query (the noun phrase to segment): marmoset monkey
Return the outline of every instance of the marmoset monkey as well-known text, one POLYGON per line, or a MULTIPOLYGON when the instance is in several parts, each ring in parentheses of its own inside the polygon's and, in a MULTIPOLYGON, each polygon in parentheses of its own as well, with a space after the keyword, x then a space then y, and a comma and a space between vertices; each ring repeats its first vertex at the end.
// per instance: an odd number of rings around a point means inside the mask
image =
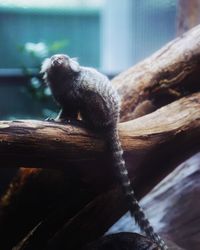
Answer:
POLYGON ((143 211, 138 203, 131 185, 123 156, 123 152, 119 138, 117 127, 120 111, 120 99, 117 92, 112 85, 108 78, 93 68, 80 66, 76 60, 66 55, 59 54, 46 59, 42 64, 41 73, 44 73, 44 79, 50 88, 55 101, 61 106, 61 110, 57 119, 58 120, 64 120, 77 119, 78 113, 80 113, 82 120, 91 128, 104 133, 113 162, 113 166, 116 168, 116 172, 118 176, 124 193, 128 203, 130 212, 132 216, 138 224, 141 230, 163 250, 167 250, 168 248, 162 239, 154 231, 143 211))

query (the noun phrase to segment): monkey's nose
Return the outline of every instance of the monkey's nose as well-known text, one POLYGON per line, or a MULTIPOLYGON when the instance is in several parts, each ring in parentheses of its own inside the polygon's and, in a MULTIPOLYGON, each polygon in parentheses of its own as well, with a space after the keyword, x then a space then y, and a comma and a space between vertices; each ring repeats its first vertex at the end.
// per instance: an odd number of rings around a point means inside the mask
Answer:
POLYGON ((61 58, 57 58, 53 60, 52 61, 52 65, 55 66, 59 66, 63 63, 63 59, 61 58))

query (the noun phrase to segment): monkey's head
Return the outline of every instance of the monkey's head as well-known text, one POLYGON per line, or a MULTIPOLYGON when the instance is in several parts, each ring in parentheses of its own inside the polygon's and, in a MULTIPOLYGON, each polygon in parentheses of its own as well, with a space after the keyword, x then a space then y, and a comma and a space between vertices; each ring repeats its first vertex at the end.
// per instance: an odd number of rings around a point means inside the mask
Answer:
POLYGON ((69 75, 77 73, 80 71, 80 67, 79 64, 75 58, 71 58, 67 55, 63 54, 56 54, 51 57, 44 60, 42 64, 41 71, 42 74, 43 72, 46 76, 45 77, 50 74, 69 74, 69 75))

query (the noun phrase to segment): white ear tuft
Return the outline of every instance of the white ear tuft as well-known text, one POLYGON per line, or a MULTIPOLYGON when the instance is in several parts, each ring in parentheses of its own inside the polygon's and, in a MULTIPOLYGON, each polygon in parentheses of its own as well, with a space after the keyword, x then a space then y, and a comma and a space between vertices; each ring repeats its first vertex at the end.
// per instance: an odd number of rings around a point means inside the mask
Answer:
POLYGON ((70 58, 70 62, 69 60, 70 66, 73 72, 79 72, 80 71, 80 67, 78 62, 77 59, 78 58, 70 58))
POLYGON ((50 65, 50 58, 46 58, 42 63, 42 64, 41 68, 40 73, 45 73, 49 67, 50 65))

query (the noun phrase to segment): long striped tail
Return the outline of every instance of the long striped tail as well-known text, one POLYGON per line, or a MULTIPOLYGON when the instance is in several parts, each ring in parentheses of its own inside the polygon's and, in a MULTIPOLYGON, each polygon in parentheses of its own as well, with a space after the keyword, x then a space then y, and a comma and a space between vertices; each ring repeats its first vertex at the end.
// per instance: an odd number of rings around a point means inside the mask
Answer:
POLYGON ((131 215, 135 220, 135 221, 139 226, 142 231, 154 242, 158 245, 161 250, 167 250, 168 248, 164 241, 161 239, 159 235, 155 233, 153 228, 150 223, 148 219, 147 219, 143 210, 140 206, 136 198, 128 176, 128 172, 123 157, 123 152, 119 138, 117 128, 116 128, 109 132, 108 141, 109 150, 111 150, 113 159, 113 164, 115 168, 117 168, 116 172, 117 172, 119 179, 121 185, 126 198, 128 203, 129 208, 131 215))

